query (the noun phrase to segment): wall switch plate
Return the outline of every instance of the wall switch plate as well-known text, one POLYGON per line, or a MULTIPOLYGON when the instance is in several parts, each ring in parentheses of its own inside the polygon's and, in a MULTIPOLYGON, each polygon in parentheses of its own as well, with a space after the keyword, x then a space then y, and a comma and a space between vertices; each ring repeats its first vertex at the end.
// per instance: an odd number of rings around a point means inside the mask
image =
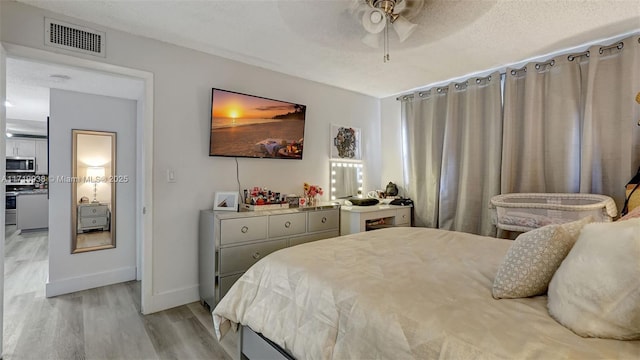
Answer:
POLYGON ((167 169, 167 182, 170 183, 175 183, 176 181, 175 173, 174 170, 170 169, 167 169))

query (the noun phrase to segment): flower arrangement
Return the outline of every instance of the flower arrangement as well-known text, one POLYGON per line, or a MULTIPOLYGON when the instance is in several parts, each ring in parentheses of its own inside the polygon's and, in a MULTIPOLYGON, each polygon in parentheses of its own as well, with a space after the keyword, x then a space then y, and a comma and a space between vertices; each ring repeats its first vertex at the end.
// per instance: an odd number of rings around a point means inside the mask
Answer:
POLYGON ((316 201, 316 197, 319 195, 323 195, 324 193, 323 188, 318 185, 309 185, 311 184, 305 182, 303 186, 304 188, 304 195, 307 199, 307 204, 310 206, 315 206, 316 201))

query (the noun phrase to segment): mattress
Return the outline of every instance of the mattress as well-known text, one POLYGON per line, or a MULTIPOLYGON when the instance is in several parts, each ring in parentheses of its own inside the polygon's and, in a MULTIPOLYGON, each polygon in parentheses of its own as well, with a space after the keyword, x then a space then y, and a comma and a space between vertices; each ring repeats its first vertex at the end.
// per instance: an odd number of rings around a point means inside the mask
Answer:
POLYGON ((275 252, 258 262, 239 279, 213 311, 214 326, 219 339, 228 330, 242 324, 265 336, 298 359, 459 359, 567 358, 584 359, 640 358, 640 342, 582 338, 553 320, 547 313, 547 296, 519 299, 492 299, 491 286, 499 265, 512 241, 436 229, 400 227, 361 233, 308 243, 275 252))

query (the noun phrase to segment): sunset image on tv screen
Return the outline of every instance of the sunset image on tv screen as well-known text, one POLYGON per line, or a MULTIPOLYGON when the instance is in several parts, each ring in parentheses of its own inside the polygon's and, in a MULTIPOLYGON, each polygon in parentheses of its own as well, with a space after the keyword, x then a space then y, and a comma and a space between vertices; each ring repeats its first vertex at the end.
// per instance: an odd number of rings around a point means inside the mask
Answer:
POLYGON ((210 155, 215 156, 248 157, 298 159, 302 158, 306 106, 292 103, 216 89, 213 89, 212 100, 210 155))

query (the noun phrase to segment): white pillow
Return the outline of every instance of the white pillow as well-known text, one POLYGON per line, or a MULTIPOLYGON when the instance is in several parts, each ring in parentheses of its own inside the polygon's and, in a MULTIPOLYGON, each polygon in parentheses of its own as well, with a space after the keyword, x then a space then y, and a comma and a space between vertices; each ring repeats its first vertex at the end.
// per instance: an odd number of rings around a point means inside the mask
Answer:
POLYGON ((640 339, 640 218, 620 222, 587 224, 582 230, 576 243, 551 280, 548 291, 548 307, 550 315, 563 325, 581 336, 629 340, 640 339))

